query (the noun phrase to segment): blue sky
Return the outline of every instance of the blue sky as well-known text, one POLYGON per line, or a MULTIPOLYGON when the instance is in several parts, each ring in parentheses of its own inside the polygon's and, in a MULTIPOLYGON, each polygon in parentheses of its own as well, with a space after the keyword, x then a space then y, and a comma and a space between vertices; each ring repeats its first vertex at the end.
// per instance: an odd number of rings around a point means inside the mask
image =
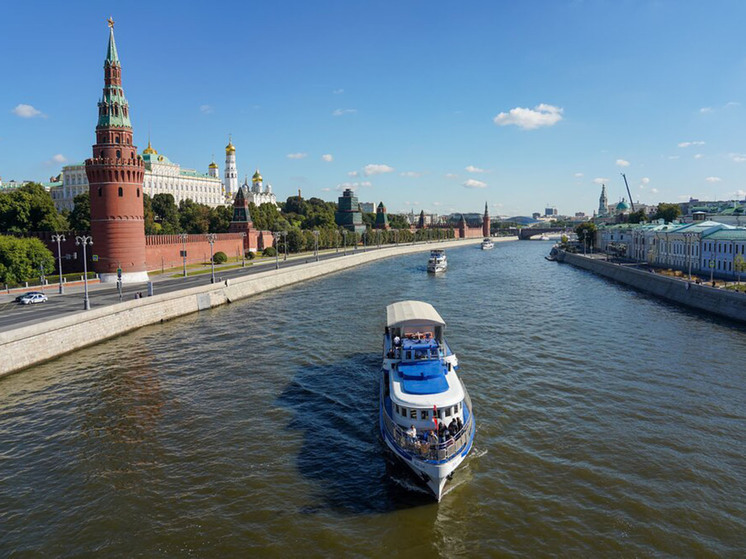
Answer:
POLYGON ((108 31, 105 19, 113 15, 125 90, 130 106, 136 142, 142 151, 150 131, 154 148, 182 166, 205 171, 214 153, 222 175, 228 134, 232 134, 241 178, 258 167, 281 200, 297 192, 333 201, 347 183, 356 186, 361 201, 384 201, 390 211, 481 211, 488 200, 493 215, 529 214, 550 205, 567 214, 597 209, 601 181, 606 182, 610 201, 626 196, 620 172, 626 172, 635 200, 651 204, 667 200, 744 198, 746 191, 746 44, 743 40, 746 3, 734 1, 527 1, 443 2, 435 0, 225 2, 215 4, 164 2, 5 2, 0 10, 6 29, 0 66, 0 176, 5 180, 46 180, 66 162, 80 162, 91 153, 108 31))

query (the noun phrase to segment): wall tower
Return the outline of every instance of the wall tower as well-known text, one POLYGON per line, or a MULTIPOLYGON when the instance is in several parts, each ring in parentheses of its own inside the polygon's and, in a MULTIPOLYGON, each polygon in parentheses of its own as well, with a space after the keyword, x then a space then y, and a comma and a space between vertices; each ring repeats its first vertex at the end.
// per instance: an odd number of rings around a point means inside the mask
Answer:
POLYGON ((144 174, 144 163, 132 141, 133 137, 128 104, 122 89, 121 70, 113 32, 114 21, 109 19, 109 39, 106 58, 104 64, 104 86, 102 98, 98 103, 98 120, 95 132, 97 141, 93 146, 93 157, 86 160, 85 167, 89 185, 91 213, 91 233, 93 241, 93 254, 99 255, 95 267, 103 282, 113 282, 117 280, 117 268, 121 268, 123 283, 134 283, 147 281, 143 203, 142 190, 144 174))
POLYGON ((485 201, 485 209, 483 217, 482 230, 483 235, 485 238, 490 236, 490 217, 488 211, 488 205, 485 201))
POLYGON ((225 178, 225 188, 227 196, 233 196, 238 190, 238 177, 235 154, 236 150, 229 137, 229 144, 225 147, 226 155, 226 163, 224 176, 225 178))

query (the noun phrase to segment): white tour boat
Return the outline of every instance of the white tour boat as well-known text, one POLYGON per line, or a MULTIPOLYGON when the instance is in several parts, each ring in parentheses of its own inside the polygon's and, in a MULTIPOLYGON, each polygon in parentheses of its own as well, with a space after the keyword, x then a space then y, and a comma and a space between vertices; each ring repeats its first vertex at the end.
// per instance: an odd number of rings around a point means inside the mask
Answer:
POLYGON ((446 482, 472 449, 476 427, 468 392, 457 374, 458 360, 443 337, 445 322, 431 304, 418 301, 401 301, 388 306, 383 348, 383 362, 380 390, 380 429, 383 440, 396 457, 403 461, 432 492, 438 501, 442 499, 446 482))
POLYGON ((431 250, 427 265, 427 271, 431 273, 435 273, 442 272, 446 271, 447 267, 447 260, 444 249, 435 249, 431 250))
POLYGON ((494 248, 494 245, 493 241, 489 238, 484 238, 484 239, 481 244, 481 249, 484 250, 489 250, 494 248))

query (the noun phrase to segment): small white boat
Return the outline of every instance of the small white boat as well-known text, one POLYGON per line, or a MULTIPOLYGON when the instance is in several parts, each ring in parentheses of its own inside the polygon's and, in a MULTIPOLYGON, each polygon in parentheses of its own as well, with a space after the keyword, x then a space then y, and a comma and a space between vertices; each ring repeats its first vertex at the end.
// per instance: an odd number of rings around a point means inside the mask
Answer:
POLYGON ((540 236, 539 240, 543 241, 547 241, 552 239, 545 233, 540 236))
POLYGON ((445 323, 436 310, 428 303, 417 301, 403 301, 388 305, 383 347, 383 362, 380 387, 380 431, 386 445, 398 459, 405 463, 430 490, 437 500, 441 500, 447 482, 472 449, 476 427, 470 398, 464 385, 457 374, 458 360, 443 337, 445 323))
POLYGON ((494 244, 492 240, 490 238, 486 238, 482 241, 481 245, 481 249, 484 250, 489 250, 494 248, 494 244))
POLYGON ((431 273, 437 273, 446 271, 448 265, 447 260, 444 249, 435 249, 430 251, 430 255, 427 266, 427 271, 431 273))

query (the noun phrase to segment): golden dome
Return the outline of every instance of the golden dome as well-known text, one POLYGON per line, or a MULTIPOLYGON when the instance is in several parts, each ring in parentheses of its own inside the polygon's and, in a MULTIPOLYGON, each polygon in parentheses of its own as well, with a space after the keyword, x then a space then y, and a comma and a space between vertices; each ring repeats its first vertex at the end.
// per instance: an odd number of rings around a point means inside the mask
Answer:
POLYGON ((209 168, 218 168, 218 166, 214 161, 209 164, 209 168))
POLYGON ((157 151, 152 148, 150 140, 149 139, 147 148, 141 153, 146 154, 157 154, 157 151))
POLYGON ((253 174, 252 182, 259 182, 263 181, 263 179, 261 175, 257 169, 254 175, 253 174))
POLYGON ((230 140, 229 143, 226 147, 225 149, 226 151, 226 155, 235 154, 236 149, 235 148, 235 147, 230 140))

